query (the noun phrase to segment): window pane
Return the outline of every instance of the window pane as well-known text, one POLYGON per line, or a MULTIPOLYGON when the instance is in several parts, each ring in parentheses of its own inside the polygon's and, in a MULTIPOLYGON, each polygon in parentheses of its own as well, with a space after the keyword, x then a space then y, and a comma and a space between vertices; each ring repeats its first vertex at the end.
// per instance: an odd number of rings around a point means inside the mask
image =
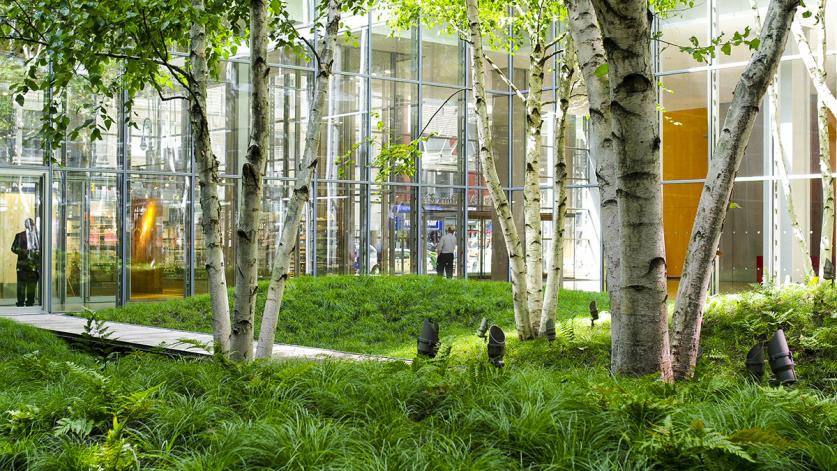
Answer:
POLYGON ((356 180, 360 178, 360 170, 362 156, 365 149, 363 138, 365 133, 366 113, 366 79, 343 75, 334 75, 330 82, 329 104, 324 124, 321 128, 320 159, 318 173, 321 178, 329 179, 356 180))
MULTIPOLYGON (((677 70, 708 65, 694 59, 691 55, 685 52, 681 52, 678 46, 686 46, 691 45, 690 37, 695 37, 703 47, 708 44, 709 23, 707 13, 707 7, 710 2, 706 0, 695 0, 693 8, 679 2, 677 7, 660 20, 660 28, 662 32, 661 41, 657 41, 660 52, 661 71, 677 70)), ((725 0, 719 4, 727 3, 725 0)))
POLYGON ((686 74, 663 77, 662 101, 663 105, 662 122, 662 135, 663 181, 706 178, 708 166, 708 132, 707 94, 708 72, 698 72, 686 74))
MULTIPOLYGON (((224 258, 226 281, 228 287, 233 287, 235 279, 235 226, 237 213, 236 196, 238 180, 224 179, 219 184, 219 198, 221 207, 220 224, 221 245, 224 258)), ((203 218, 201 195, 201 187, 197 186, 195 193, 195 199, 193 207, 194 213, 194 222, 195 271, 194 275, 195 285, 195 293, 205 293, 209 290, 206 266, 206 256, 205 241, 202 228, 203 218)))
POLYGON ((131 175, 129 183, 128 222, 129 238, 129 272, 130 300, 158 300, 182 297, 184 295, 188 271, 186 260, 188 241, 187 218, 189 209, 190 193, 187 179, 182 177, 166 176, 151 176, 131 175))
MULTIPOLYGON (((266 180, 264 187, 264 194, 260 225, 258 261, 259 267, 258 273, 260 278, 269 278, 272 272, 279 240, 286 215, 289 201, 289 196, 293 183, 285 180, 266 180)), ((310 214, 310 204, 306 204, 303 213, 298 235, 297 243, 291 255, 289 274, 293 276, 301 275, 311 271, 306 269, 309 265, 308 261, 310 257, 307 241, 310 233, 308 214, 310 214)))
MULTIPOLYGON (((378 80, 372 80, 372 112, 370 116, 372 133, 370 169, 370 177, 373 182, 378 174, 378 168, 373 165, 380 152, 382 145, 397 144, 409 144, 418 131, 417 126, 418 102, 418 86, 408 83, 378 80)), ((406 182, 413 181, 413 177, 406 175, 390 175, 389 180, 393 182, 406 182)))
POLYGON ((372 74, 376 75, 406 79, 417 80, 417 64, 418 50, 417 33, 415 28, 405 31, 398 31, 394 32, 384 24, 372 26, 372 74))
MULTIPOLYGON (((769 131, 765 134, 765 126, 770 126, 764 119, 767 107, 766 97, 762 101, 759 112, 756 117, 750 138, 745 149, 744 155, 739 169, 738 176, 756 176, 771 175, 768 154, 771 144, 769 141, 770 135, 769 131)), ((723 131, 723 123, 731 102, 733 91, 743 71, 743 66, 727 69, 722 69, 718 72, 720 93, 719 100, 719 129, 723 131)))
POLYGON ((369 263, 378 259, 374 247, 361 247, 361 194, 365 192, 366 185, 350 184, 320 181, 317 186, 317 229, 317 274, 358 274, 362 272, 361 262, 365 251, 369 263))
POLYGON ((425 82, 460 85, 464 84, 466 62, 464 49, 457 37, 447 34, 440 29, 430 29, 422 28, 422 75, 425 82))
MULTIPOLYGON (((312 83, 312 72, 295 69, 271 68, 272 97, 272 126, 270 155, 267 165, 267 176, 294 178, 296 167, 303 154, 309 114, 311 104, 309 100, 312 83)), ((247 138, 246 131, 242 137, 247 138)))
MULTIPOLYGON (((423 233, 423 244, 425 252, 425 274, 443 274, 439 270, 444 270, 445 265, 439 264, 439 244, 442 237, 452 228, 456 241, 456 246, 452 263, 452 277, 463 277, 463 266, 465 262, 464 237, 464 209, 461 203, 464 190, 440 187, 425 187, 422 202, 422 216, 425 222, 425 229, 423 233)), ((479 252, 477 251, 473 260, 469 253, 468 260, 474 262, 474 269, 479 268, 478 263, 479 252)))
POLYGON ((422 127, 425 131, 424 136, 429 138, 422 146, 421 164, 422 170, 422 181, 427 184, 450 185, 463 185, 463 181, 465 160, 462 156, 464 151, 464 116, 466 93, 457 89, 429 86, 424 86, 422 100, 422 127))
POLYGON ((727 213, 719 246, 719 255, 720 291, 725 292, 734 292, 748 289, 750 284, 762 282, 769 274, 766 270, 770 262, 767 258, 765 243, 769 238, 765 238, 764 219, 765 213, 769 212, 770 198, 764 196, 769 193, 770 182, 736 182, 734 186, 730 201, 736 204, 727 213))
POLYGON ((377 252, 378 262, 377 270, 374 266, 370 273, 393 274, 403 274, 418 273, 418 256, 416 196, 416 188, 407 186, 380 186, 374 185, 371 190, 370 237, 370 245, 374 246, 377 252))
MULTIPOLYGON (((179 99, 162 101, 155 91, 146 89, 135 98, 131 118, 136 127, 128 126, 129 167, 133 170, 147 170, 177 172, 189 170, 190 152, 189 119, 186 100, 179 99)), ((182 92, 178 90, 164 94, 168 97, 179 96, 182 92)))
POLYGON ((25 72, 20 60, 0 54, 0 162, 13 165, 44 165, 44 154, 40 130, 42 125, 43 93, 30 91, 25 96, 24 106, 19 106, 9 88, 13 81, 17 81, 25 72))

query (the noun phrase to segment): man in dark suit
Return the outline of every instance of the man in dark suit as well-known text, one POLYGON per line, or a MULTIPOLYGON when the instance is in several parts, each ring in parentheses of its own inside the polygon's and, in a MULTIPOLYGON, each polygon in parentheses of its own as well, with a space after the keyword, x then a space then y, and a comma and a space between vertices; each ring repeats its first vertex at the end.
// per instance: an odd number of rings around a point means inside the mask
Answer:
POLYGON ((17 272, 17 306, 33 306, 40 276, 40 244, 39 235, 35 223, 30 217, 24 221, 25 230, 16 234, 11 249, 18 257, 16 268, 17 272))

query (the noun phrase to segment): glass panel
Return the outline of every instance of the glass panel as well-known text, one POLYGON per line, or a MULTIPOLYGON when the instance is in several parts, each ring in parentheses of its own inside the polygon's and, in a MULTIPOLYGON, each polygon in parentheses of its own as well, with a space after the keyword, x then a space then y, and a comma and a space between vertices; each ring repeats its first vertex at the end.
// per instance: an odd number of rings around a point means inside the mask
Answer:
MULTIPOLYGON (((751 31, 749 38, 755 38, 757 33, 756 17, 752 9, 750 0, 724 0, 717 2, 720 32, 724 35, 724 39, 731 39, 736 32, 743 33, 748 26, 751 31)), ((746 45, 733 46, 730 55, 718 54, 719 63, 748 62, 754 52, 746 45)), ((763 25, 765 21, 769 0, 756 0, 759 10, 759 15, 763 25)), ((796 53, 796 45, 794 40, 790 35, 784 51, 786 55, 796 53)))
POLYGON ((671 283, 676 288, 677 279, 682 276, 683 266, 700 197, 704 184, 696 183, 688 184, 664 184, 663 189, 663 216, 667 273, 669 278, 675 280, 671 283))
POLYGON ((423 233, 423 244, 425 248, 425 273, 457 277, 463 277, 463 265, 465 261, 464 240, 465 233, 462 229, 464 225, 463 190, 439 187, 425 187, 422 199, 422 216, 425 223, 425 229, 423 233))
POLYGON ((465 159, 462 158, 464 138, 464 115, 466 92, 457 89, 429 86, 424 86, 422 100, 422 127, 425 131, 424 136, 429 136, 428 140, 423 144, 421 157, 422 177, 422 182, 426 184, 451 185, 464 185, 463 179, 465 159))
POLYGON ((44 153, 40 136, 42 111, 44 106, 42 93, 30 91, 26 94, 24 103, 22 107, 17 104, 15 97, 9 90, 9 86, 25 72, 19 60, 0 54, 0 162, 13 165, 44 165, 44 153))
POLYGON ((320 153, 321 157, 318 173, 321 178, 330 179, 355 180, 360 179, 360 168, 362 153, 364 151, 363 138, 365 132, 366 88, 366 80, 358 77, 335 75, 330 82, 331 90, 325 126, 322 126, 320 153))
MULTIPOLYGON (((293 177, 298 160, 302 157, 310 105, 308 92, 311 82, 312 73, 295 69, 271 68, 272 95, 273 107, 272 106, 273 127, 271 136, 272 142, 271 151, 267 166, 267 175, 272 176, 293 177)), ((247 135, 246 131, 243 135, 246 143, 247 135)))
MULTIPOLYGON (((128 126, 129 167, 133 170, 148 170, 177 172, 188 171, 190 159, 189 119, 185 100, 179 99, 162 101, 154 90, 145 90, 135 97, 131 118, 135 126, 128 126)), ((169 97, 182 94, 178 89, 165 95, 169 97)))
POLYGON ((447 34, 441 29, 432 29, 422 28, 422 76, 424 81, 438 83, 460 85, 464 84, 466 62, 464 48, 456 36, 447 34))
POLYGON ((74 80, 71 84, 67 94, 67 108, 70 118, 69 131, 81 126, 87 119, 96 118, 96 125, 101 132, 102 139, 91 141, 90 136, 91 128, 82 129, 76 139, 71 139, 69 135, 65 138, 63 161, 64 165, 69 167, 94 168, 115 168, 118 163, 118 129, 119 106, 116 99, 106 99, 103 103, 101 98, 91 93, 82 80, 74 80), (104 121, 99 114, 83 108, 92 105, 94 102, 107 108, 108 116, 115 121, 108 127, 104 126, 104 121))
POLYGON ((116 305, 121 269, 121 260, 118 235, 121 229, 118 212, 118 181, 116 175, 93 175, 85 173, 68 173, 54 172, 53 177, 53 213, 55 249, 53 253, 53 306, 56 311, 79 311, 82 307, 99 309, 116 305))
MULTIPOLYGON (((271 274, 289 200, 289 193, 293 183, 289 181, 279 180, 266 180, 264 187, 264 196, 261 217, 258 260, 259 266, 259 277, 268 278, 271 274)), ((293 251, 289 268, 289 275, 296 276, 311 272, 306 269, 310 256, 308 251, 309 225, 310 204, 306 204, 303 214, 296 246, 293 251)))
POLYGON ((393 31, 384 24, 372 26, 372 74, 405 79, 417 80, 417 64, 418 50, 417 31, 414 27, 408 31, 393 31))
POLYGON ((374 246, 362 250, 361 239, 361 194, 365 192, 365 185, 348 184, 320 181, 317 186, 317 226, 316 230, 317 238, 317 274, 357 274, 362 272, 361 263, 364 251, 367 252, 369 266, 374 267, 373 261, 377 261, 377 254, 374 246))
MULTIPOLYGON (((223 250, 227 287, 233 287, 235 279, 235 227, 237 212, 237 190, 238 180, 228 179, 222 179, 219 185, 219 196, 221 207, 220 221, 221 245, 223 250)), ((201 203, 201 188, 199 184, 195 192, 195 198, 193 206, 195 260, 195 293, 207 293, 209 288, 207 274, 205 267, 206 261, 205 245, 202 226, 203 219, 201 203)))
POLYGON ((803 282, 806 278, 806 267, 805 258, 811 255, 803 253, 806 247, 810 252, 814 245, 819 245, 819 240, 813 238, 812 226, 821 224, 821 206, 817 207, 812 205, 812 194, 815 187, 821 188, 821 179, 801 179, 791 181, 791 193, 797 222, 802 233, 807 247, 803 246, 795 234, 788 209, 786 196, 778 182, 774 182, 774 192, 779 201, 775 203, 777 209, 774 213, 774 226, 779 229, 773 233, 773 245, 774 255, 778 252, 780 269, 778 282, 788 279, 793 282, 803 282))
POLYGON ((0 306, 40 306, 42 301, 42 289, 41 285, 43 232, 42 203, 42 180, 40 176, 16 176, 2 175, 0 179, 0 243, 3 248, 0 252, 0 306))
MULTIPOLYGON (((767 140, 770 136, 769 132, 765 135, 765 126, 770 126, 764 119, 767 108, 767 102, 765 98, 756 117, 749 141, 746 146, 743 159, 739 168, 738 176, 758 176, 769 175, 771 172, 768 154, 770 144, 767 140)), ((723 130, 723 123, 732 98, 733 91, 743 71, 743 66, 727 69, 721 69, 718 73, 719 77, 720 113, 719 129, 723 130)))
POLYGON ((708 166, 708 132, 707 94, 708 72, 703 72, 663 77, 662 101, 663 105, 662 121, 663 165, 663 181, 706 178, 708 166))
MULTIPOLYGON (((801 60, 781 62, 779 72, 779 126, 786 167, 789 174, 802 174, 819 173, 819 146, 817 112, 817 95, 811 83, 806 69, 801 60)), ((774 142, 774 155, 779 156, 778 148, 774 142)))
POLYGON ((189 209, 190 191, 187 178, 170 176, 149 176, 131 175, 129 183, 129 204, 126 224, 129 232, 129 298, 133 301, 158 300, 176 298, 184 296, 188 271, 186 261, 188 242, 187 217, 189 209))
MULTIPOLYGON (((660 19, 661 40, 657 42, 659 46, 661 70, 666 71, 678 70, 708 65, 697 61, 689 54, 681 51, 678 46, 684 46, 691 45, 690 37, 694 37, 698 39, 700 45, 704 46, 708 44, 709 21, 707 16, 708 0, 695 0, 693 8, 681 3, 664 17, 660 19)), ((725 0, 719 4, 727 3, 725 0)))
POLYGON ((506 272, 493 272, 492 268, 493 230, 495 226, 496 217, 487 189, 469 188, 468 193, 468 210, 467 243, 467 256, 466 265, 469 278, 488 279, 505 279, 506 272))
POLYGON ((769 274, 766 270, 770 262, 767 257, 765 241, 770 239, 765 237, 765 216, 770 204, 769 198, 765 199, 764 195, 769 193, 769 182, 736 182, 734 186, 730 201, 735 204, 727 213, 719 246, 719 282, 721 292, 735 292, 748 289, 752 283, 762 282, 769 274))
MULTIPOLYGON (((358 29, 354 29, 350 32, 342 31, 337 35, 337 45, 334 52, 334 61, 333 69, 335 72, 356 73, 367 73, 367 52, 368 30, 366 27, 358 29)), ((366 25, 365 16, 362 21, 366 25)))
POLYGON ((418 259, 416 195, 416 188, 407 186, 373 186, 371 193, 370 234, 370 245, 376 248, 378 260, 377 269, 373 266, 372 273, 393 274, 401 274, 418 273, 418 259))
MULTIPOLYGON (((408 144, 418 131, 417 126, 418 105, 417 101, 418 89, 416 85, 400 82, 377 80, 372 80, 372 111, 370 115, 372 132, 371 157, 370 163, 379 155, 381 146, 389 144, 408 144)), ((396 182, 406 182, 413 181, 412 177, 404 175, 392 175, 389 180, 396 182)), ((371 167, 370 172, 370 179, 374 181, 378 171, 377 167, 371 167)))
MULTIPOLYGON (((601 269, 602 265, 601 250, 601 241, 598 228, 600 218, 599 213, 598 192, 597 188, 569 188, 567 193, 568 203, 567 213, 564 222, 565 226, 564 249, 564 284, 565 288, 592 291, 599 291, 601 287, 601 269)), ((545 234, 553 228, 544 224, 545 234)))

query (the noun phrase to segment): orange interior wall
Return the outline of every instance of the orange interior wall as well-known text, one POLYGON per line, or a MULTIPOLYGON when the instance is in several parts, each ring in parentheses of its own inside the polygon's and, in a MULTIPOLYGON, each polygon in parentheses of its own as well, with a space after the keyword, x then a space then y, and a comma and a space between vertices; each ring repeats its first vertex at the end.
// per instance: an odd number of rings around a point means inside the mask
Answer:
MULTIPOLYGON (((705 178, 708 166, 708 128, 706 108, 665 112, 662 131, 663 149, 663 180, 676 180, 705 178)), ((663 186, 664 223, 667 270, 669 277, 681 277, 690 236, 703 184, 672 184, 663 186)))

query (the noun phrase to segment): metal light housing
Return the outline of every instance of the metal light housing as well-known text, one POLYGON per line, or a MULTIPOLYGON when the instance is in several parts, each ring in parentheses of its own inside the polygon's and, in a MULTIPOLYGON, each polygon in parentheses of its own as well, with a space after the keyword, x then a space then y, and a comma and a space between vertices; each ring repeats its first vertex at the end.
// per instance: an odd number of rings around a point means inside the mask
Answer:
POLYGON ((759 342, 748 351, 745 363, 747 370, 754 381, 759 382, 762 380, 764 373, 764 346, 762 342, 759 342))
POLYGON ((432 358, 434 358, 438 352, 440 344, 439 343, 439 327, 437 322, 426 318, 423 323, 422 332, 417 341, 417 350, 418 354, 432 358))
POLYGON ((489 361, 496 367, 501 369, 504 365, 503 359, 505 352, 505 334, 498 326, 494 325, 489 328, 487 350, 489 361))
POLYGON ((485 339, 486 338, 486 334, 488 330, 488 322, 487 318, 482 318, 480 325, 476 334, 479 338, 485 339))
POLYGON ((775 377, 780 384, 793 384, 798 380, 794 368, 794 362, 785 337, 783 330, 779 328, 769 342, 767 349, 769 365, 775 377))
POLYGON ((545 325, 545 334, 548 341, 550 343, 554 341, 556 337, 556 333, 555 324, 554 320, 548 318, 545 325))
POLYGON ((589 311, 591 319, 591 329, 594 325, 595 321, 599 319, 599 313, 596 301, 592 300, 589 305, 589 311))

